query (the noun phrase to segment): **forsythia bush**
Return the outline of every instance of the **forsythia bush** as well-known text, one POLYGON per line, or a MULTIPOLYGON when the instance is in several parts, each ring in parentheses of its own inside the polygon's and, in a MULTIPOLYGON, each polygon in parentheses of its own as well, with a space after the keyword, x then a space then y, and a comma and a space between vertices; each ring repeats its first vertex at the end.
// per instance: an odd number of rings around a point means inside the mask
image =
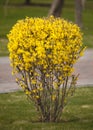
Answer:
POLYGON ((48 18, 28 18, 21 20, 20 20, 14 25, 12 29, 8 35, 9 42, 8 47, 9 48, 11 64, 13 68, 13 74, 15 74, 17 83, 22 87, 27 95, 35 104, 37 108, 40 113, 42 121, 58 121, 62 115, 63 109, 67 102, 70 96, 72 96, 75 88, 77 77, 78 76, 73 75, 73 66, 81 55, 82 55, 83 50, 82 43, 82 34, 78 26, 72 23, 60 18, 55 18, 52 16, 48 18))

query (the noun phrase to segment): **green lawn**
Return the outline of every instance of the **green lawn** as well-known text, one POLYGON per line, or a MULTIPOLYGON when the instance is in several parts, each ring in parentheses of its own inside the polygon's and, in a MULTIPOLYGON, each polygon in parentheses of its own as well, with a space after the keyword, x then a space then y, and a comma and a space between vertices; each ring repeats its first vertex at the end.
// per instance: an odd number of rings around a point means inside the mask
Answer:
POLYGON ((77 88, 74 97, 71 98, 69 103, 68 104, 65 108, 62 116, 62 120, 58 123, 44 123, 38 121, 39 117, 37 112, 32 103, 28 100, 23 92, 17 92, 2 94, 0 94, 0 130, 93 130, 93 87, 83 87, 81 88, 77 88))
POLYGON ((0 56, 5 56, 9 55, 9 53, 7 47, 8 40, 3 38, 0 38, 0 56))
MULTIPOLYGON (((31 6, 25 6, 21 5, 23 4, 25 0, 9 0, 9 7, 8 5, 5 9, 5 1, 7 0, 4 0, 0 1, 0 56, 3 56, 8 55, 8 49, 2 50, 2 45, 4 45, 3 49, 4 48, 7 48, 7 42, 4 42, 7 40, 1 40, 3 39, 7 39, 7 37, 6 35, 8 34, 12 27, 17 21, 17 20, 25 18, 26 16, 31 17, 40 17, 47 16, 48 12, 50 8, 51 7, 47 7, 31 6)), ((84 39, 83 41, 85 46, 86 44, 88 48, 93 48, 93 16, 92 18, 93 12, 92 8, 93 2, 92 0, 87 0, 85 8, 83 12, 83 27, 82 31, 84 34, 84 39)), ((62 15, 61 17, 74 22, 75 20, 74 15, 74 2, 71 0, 65 0, 65 4, 64 7, 62 11, 62 15)), ((37 3, 50 3, 53 1, 51 0, 32 0, 32 2, 37 3)))

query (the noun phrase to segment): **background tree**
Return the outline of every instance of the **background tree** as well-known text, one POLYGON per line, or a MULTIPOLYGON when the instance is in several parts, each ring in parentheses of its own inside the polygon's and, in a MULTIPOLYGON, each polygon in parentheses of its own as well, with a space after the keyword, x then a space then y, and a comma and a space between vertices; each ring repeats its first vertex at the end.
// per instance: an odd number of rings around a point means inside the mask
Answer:
MULTIPOLYGON (((85 0, 75 0, 75 22, 78 26, 82 28, 82 11, 84 7, 85 3, 85 0)), ((61 15, 62 9, 64 5, 64 1, 66 0, 53 0, 49 13, 49 16, 52 15, 56 17, 60 17, 61 15)))
POLYGON ((83 8, 82 4, 82 0, 75 0, 75 21, 78 26, 82 28, 82 12, 83 8))
POLYGON ((28 5, 30 5, 30 0, 25 0, 25 4, 28 5))
POLYGON ((85 9, 85 6, 86 0, 82 0, 82 8, 85 9))
POLYGON ((53 0, 49 13, 49 16, 52 15, 56 17, 60 17, 61 15, 62 8, 64 4, 64 0, 53 0))

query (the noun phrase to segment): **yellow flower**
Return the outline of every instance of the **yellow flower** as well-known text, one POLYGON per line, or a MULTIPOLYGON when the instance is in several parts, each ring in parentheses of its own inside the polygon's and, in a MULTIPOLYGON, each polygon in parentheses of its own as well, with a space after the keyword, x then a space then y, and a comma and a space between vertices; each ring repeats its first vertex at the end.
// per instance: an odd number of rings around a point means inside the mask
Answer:
POLYGON ((38 91, 35 89, 33 89, 32 92, 35 93, 38 91))
POLYGON ((56 95, 52 95, 52 100, 54 101, 56 99, 56 95))
MULTIPOLYGON (((39 90, 41 91, 42 90, 42 86, 40 87, 39 82, 42 84, 45 83, 45 87, 46 85, 49 80, 49 84, 53 83, 54 88, 57 88, 58 85, 54 85, 56 81, 59 85, 58 81, 59 82, 63 83, 66 77, 71 75, 73 71, 73 64, 77 61, 80 56, 81 58, 83 51, 84 53, 84 49, 82 49, 83 44, 82 41, 82 34, 79 27, 77 25, 60 18, 55 18, 51 16, 47 18, 30 18, 28 17, 24 19, 18 21, 13 27, 8 35, 9 43, 8 42, 8 47, 10 54, 10 56, 11 64, 13 68, 13 74, 20 74, 20 75, 25 78, 22 79, 25 84, 35 93, 36 93, 36 87, 37 89, 39 85, 39 90), (56 77, 57 81, 54 80, 56 77)), ((28 93, 28 91, 25 92, 28 93)))
POLYGON ((38 87, 39 92, 40 91, 43 91, 43 87, 38 87))
POLYGON ((36 99, 40 99, 39 98, 38 94, 37 96, 35 96, 36 99))
POLYGON ((32 84, 36 84, 36 80, 32 80, 31 82, 32 84))
POLYGON ((31 93, 31 92, 27 90, 25 91, 26 95, 30 95, 31 93))

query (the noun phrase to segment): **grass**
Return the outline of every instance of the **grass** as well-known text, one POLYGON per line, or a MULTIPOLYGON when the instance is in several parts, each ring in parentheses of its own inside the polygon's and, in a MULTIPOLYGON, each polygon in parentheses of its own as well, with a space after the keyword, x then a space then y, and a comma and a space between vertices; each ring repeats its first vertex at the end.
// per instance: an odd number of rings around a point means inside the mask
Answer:
POLYGON ((26 97, 24 93, 21 91, 22 92, 17 92, 2 94, 0 94, 0 130, 92 130, 93 128, 93 87, 84 87, 80 88, 77 88, 76 92, 73 98, 71 98, 71 99, 67 106, 65 107, 62 118, 62 121, 58 123, 46 123, 38 122, 38 114, 35 109, 33 103, 29 102, 26 97))
MULTIPOLYGON (((9 0, 9 5, 8 7, 7 5, 5 9, 5 2, 7 0, 4 0, 0 1, 0 44, 3 44, 1 45, 0 46, 0 56, 4 56, 8 55, 7 45, 6 38, 7 40, 7 35, 11 29, 13 25, 17 22, 17 20, 25 18, 26 16, 31 17, 40 17, 47 16, 47 15, 49 11, 50 7, 31 6, 23 6, 24 0, 18 0, 12 1, 14 0, 9 0), (1 46, 4 45, 5 50, 2 50, 1 46), (1 40, 4 39, 6 40, 1 40)), ((93 2, 92 0, 88 0, 87 2, 86 0, 86 5, 84 10, 83 11, 83 27, 82 31, 84 34, 84 39, 83 41, 85 46, 86 44, 88 48, 93 48, 93 26, 92 28, 93 19, 92 14, 93 16, 93 12, 92 8, 93 2)), ((62 15, 61 17, 73 22, 75 21, 74 14, 74 2, 71 0, 65 0, 65 4, 63 9, 62 11, 62 15)), ((50 3, 53 1, 51 0, 32 0, 32 2, 37 3, 50 3)))
POLYGON ((8 49, 7 48, 7 44, 8 40, 6 39, 0 39, 0 56, 5 56, 9 55, 8 49))

